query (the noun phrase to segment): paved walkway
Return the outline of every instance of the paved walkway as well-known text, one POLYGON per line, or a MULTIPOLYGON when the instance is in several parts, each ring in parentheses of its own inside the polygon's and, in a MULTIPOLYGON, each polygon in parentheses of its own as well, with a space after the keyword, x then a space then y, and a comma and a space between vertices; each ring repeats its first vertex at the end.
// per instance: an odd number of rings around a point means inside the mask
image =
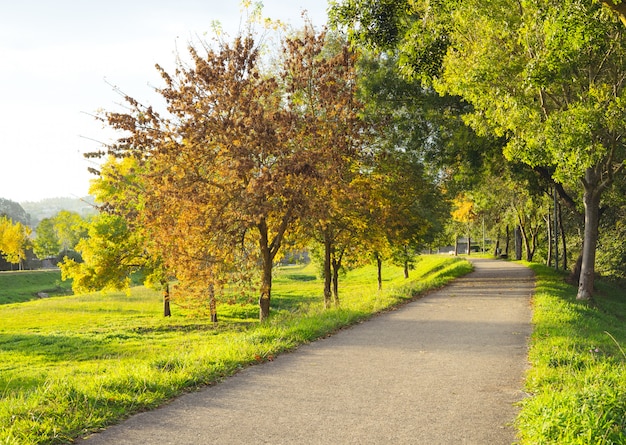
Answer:
POLYGON ((297 351, 279 356, 274 361, 251 367, 217 385, 181 397, 162 408, 137 415, 83 442, 87 445, 208 444, 447 444, 511 444, 516 439, 512 424, 517 412, 515 402, 521 400, 531 315, 530 300, 534 285, 531 271, 518 264, 502 261, 476 259, 473 273, 426 297, 322 340, 300 347, 297 351))

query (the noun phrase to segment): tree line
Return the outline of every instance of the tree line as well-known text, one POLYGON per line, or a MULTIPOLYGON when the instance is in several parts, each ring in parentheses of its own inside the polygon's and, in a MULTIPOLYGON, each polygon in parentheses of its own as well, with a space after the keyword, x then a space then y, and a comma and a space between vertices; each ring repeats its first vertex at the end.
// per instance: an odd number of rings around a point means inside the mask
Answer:
POLYGON ((147 281, 164 289, 164 313, 169 315, 169 283, 175 281, 187 298, 207 304, 215 321, 217 300, 232 292, 257 289, 260 321, 270 315, 273 267, 285 252, 316 245, 321 259, 325 305, 339 304, 338 281, 342 267, 375 259, 379 266, 379 286, 383 261, 392 258, 404 264, 407 275, 417 250, 432 237, 446 215, 445 199, 436 175, 426 169, 417 152, 387 135, 394 126, 392 116, 369 107, 360 91, 359 59, 340 32, 316 31, 309 22, 303 28, 284 37, 271 61, 262 51, 262 40, 252 32, 242 34, 230 41, 219 39, 188 46, 188 59, 179 58, 173 74, 157 65, 165 86, 155 89, 166 105, 161 110, 124 95, 126 110, 101 114, 100 119, 124 136, 90 156, 105 159, 90 190, 104 211, 89 226, 89 236, 77 246, 83 261, 67 260, 62 266, 64 276, 73 278, 75 289, 83 291, 107 287, 122 288, 130 282, 131 273, 141 270, 147 281))
MULTIPOLYGON (((582 233, 575 242, 579 249, 578 298, 584 300, 592 298, 598 245, 617 248, 607 255, 621 255, 623 249, 615 239, 623 230, 617 220, 623 211, 623 203, 616 192, 623 187, 625 109, 623 97, 626 68, 623 11, 619 2, 583 0, 523 2, 502 0, 488 1, 394 1, 349 0, 332 3, 331 16, 333 21, 346 29, 355 45, 374 51, 380 57, 395 57, 397 69, 422 88, 435 90, 441 97, 455 97, 466 104, 462 118, 478 135, 492 139, 499 147, 482 158, 492 165, 481 176, 484 182, 471 192, 485 197, 485 187, 497 186, 506 194, 512 179, 516 191, 508 200, 524 233, 527 255, 531 258, 540 220, 548 215, 542 200, 545 195, 556 194, 558 200, 553 218, 563 234, 571 226, 582 233), (570 218, 563 222, 563 212, 570 218)), ((483 210, 498 209, 495 198, 483 210)))
POLYGON ((623 25, 612 9, 594 1, 522 2, 345 0, 330 3, 331 30, 316 31, 309 22, 302 29, 283 34, 279 46, 263 52, 264 39, 250 31, 232 39, 192 44, 171 73, 158 66, 164 86, 154 89, 164 106, 143 104, 124 93, 125 110, 100 114, 99 119, 120 132, 120 139, 89 155, 103 160, 91 190, 103 212, 90 222, 86 237, 75 246, 83 261, 69 259, 61 266, 78 291, 127 287, 136 272, 164 290, 164 312, 169 313, 169 283, 174 281, 189 300, 208 306, 216 320, 216 303, 232 292, 258 292, 260 320, 269 317, 273 266, 288 252, 312 248, 321 263, 324 305, 338 304, 340 269, 372 260, 379 265, 379 283, 383 261, 391 260, 409 270, 419 250, 450 244, 464 235, 469 253, 473 240, 486 239, 494 255, 507 255, 512 244, 529 259, 572 269, 581 299, 591 298, 596 269, 623 278, 626 249, 623 240, 624 188, 623 104, 624 50, 623 25))

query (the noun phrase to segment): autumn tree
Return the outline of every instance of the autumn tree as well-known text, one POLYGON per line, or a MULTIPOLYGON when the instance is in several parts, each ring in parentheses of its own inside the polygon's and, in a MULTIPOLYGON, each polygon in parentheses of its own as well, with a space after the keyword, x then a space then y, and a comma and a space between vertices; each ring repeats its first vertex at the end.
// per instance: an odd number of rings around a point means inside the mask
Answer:
POLYGON ((179 57, 176 71, 171 74, 158 67, 166 86, 157 90, 167 103, 167 109, 160 113, 150 106, 145 106, 127 96, 128 112, 108 113, 105 117, 108 124, 126 134, 108 148, 108 152, 118 157, 134 157, 140 165, 142 186, 141 203, 134 218, 143 225, 168 268, 185 267, 205 274, 207 288, 223 279, 222 271, 233 270, 234 254, 248 264, 259 264, 260 293, 259 304, 261 321, 269 316, 272 280, 272 267, 287 232, 304 207, 309 179, 316 175, 316 152, 297 125, 298 112, 285 106, 286 91, 280 75, 261 69, 259 49, 252 36, 240 37, 231 44, 220 41, 216 47, 206 44, 199 48, 189 47, 191 62, 184 62, 179 57))
POLYGON ((361 176, 359 164, 366 138, 365 123, 360 117, 363 106, 356 96, 356 55, 349 49, 345 40, 341 35, 316 32, 308 22, 302 31, 285 40, 284 47, 283 81, 286 89, 287 105, 294 114, 298 141, 303 147, 308 158, 309 175, 306 199, 307 217, 302 221, 306 231, 316 239, 323 248, 324 302, 326 307, 330 306, 331 296, 338 305, 338 278, 344 255, 355 239, 362 216, 358 211, 358 203, 363 201, 362 189, 356 186, 361 176))
POLYGON ((81 262, 66 257, 60 265, 63 279, 73 279, 72 288, 75 293, 91 292, 99 290, 126 290, 130 287, 132 274, 141 270, 141 264, 137 261, 142 255, 143 246, 129 229, 125 220, 119 216, 102 213, 93 218, 88 227, 88 236, 78 242, 75 247, 82 257, 81 262))
POLYGON ((30 235, 31 231, 29 227, 19 222, 15 222, 3 215, 0 219, 0 252, 6 257, 7 261, 13 264, 18 264, 21 270, 23 261, 26 257, 26 250, 30 244, 30 235))
POLYGON ((73 279, 73 289, 75 293, 102 290, 120 290, 129 291, 135 277, 142 276, 146 285, 163 291, 163 316, 171 316, 168 282, 169 277, 161 259, 152 247, 152 243, 137 217, 142 206, 141 194, 144 188, 141 179, 142 170, 137 159, 132 157, 117 159, 110 156, 97 172, 98 177, 91 182, 90 192, 99 206, 100 213, 88 221, 86 226, 87 234, 76 244, 75 249, 81 256, 80 261, 66 257, 60 265, 63 278, 73 279))

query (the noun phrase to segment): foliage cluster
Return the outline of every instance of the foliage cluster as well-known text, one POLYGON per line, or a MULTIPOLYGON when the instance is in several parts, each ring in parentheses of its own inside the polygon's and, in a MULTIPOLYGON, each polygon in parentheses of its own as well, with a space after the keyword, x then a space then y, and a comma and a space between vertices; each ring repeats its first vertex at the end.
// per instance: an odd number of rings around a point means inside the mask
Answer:
POLYGON ((528 372, 526 380, 526 390, 531 396, 523 401, 517 423, 521 444, 616 444, 626 442, 626 328, 624 324, 626 313, 626 303, 623 298, 623 288, 603 281, 597 283, 599 289, 594 304, 576 301, 576 288, 565 282, 565 275, 537 264, 530 264, 536 274, 537 284, 534 301, 533 331, 529 356, 532 367, 528 372))
POLYGON ((33 242, 33 251, 38 258, 43 259, 56 257, 73 256, 72 254, 75 250, 78 243, 87 236, 87 231, 88 221, 82 217, 78 213, 66 210, 61 210, 53 216, 42 219, 37 226, 36 231, 36 236, 33 242))
POLYGON ((252 285, 259 291, 259 319, 266 320, 270 310, 272 269, 287 247, 298 250, 317 242, 322 252, 325 305, 338 304, 338 274, 348 263, 358 264, 373 254, 381 268, 382 261, 391 258, 404 264, 406 276, 417 251, 438 227, 444 214, 444 200, 434 175, 427 174, 419 157, 408 153, 406 145, 386 143, 384 119, 367 112, 358 92, 357 57, 340 34, 315 31, 309 22, 301 29, 280 40, 282 46, 270 70, 263 64, 262 41, 252 31, 231 41, 202 42, 188 48, 190 61, 179 58, 173 74, 157 66, 165 85, 157 90, 167 106, 161 111, 125 95, 126 111, 104 113, 100 118, 123 135, 116 142, 89 156, 106 158, 91 189, 106 215, 95 218, 87 240, 77 246, 85 262, 67 261, 62 265, 64 276, 73 278, 76 291, 123 287, 133 272, 141 268, 151 281, 165 288, 166 314, 170 296, 167 285, 174 279, 189 297, 209 305, 216 320, 216 303, 238 285, 245 293, 252 285))
MULTIPOLYGON (((522 233, 528 260, 534 255, 540 226, 550 241, 557 239, 547 217, 544 195, 556 194, 578 221, 570 227, 563 223, 558 210, 554 214, 562 233, 568 229, 572 235, 580 229, 585 241, 574 243, 581 248, 578 298, 589 299, 592 294, 601 214, 613 213, 620 204, 611 198, 611 189, 624 181, 623 170, 626 153, 623 137, 626 120, 624 77, 626 73, 626 33, 615 12, 624 15, 619 2, 584 0, 521 2, 506 0, 488 1, 412 1, 382 2, 370 0, 345 0, 333 2, 330 12, 332 22, 347 28, 354 45, 392 59, 404 76, 444 95, 460 98, 467 106, 461 110, 463 118, 478 134, 489 137, 499 145, 499 152, 489 151, 489 169, 480 171, 473 185, 485 189, 487 175, 495 175, 505 181, 489 181, 504 189, 513 180, 511 202, 520 191, 524 194, 513 206, 512 220, 522 233)), ((457 145, 456 154, 464 151, 457 145)))
POLYGON ((5 216, 0 216, 0 252, 6 259, 10 263, 19 265, 21 269, 22 263, 26 257, 26 251, 30 244, 30 237, 31 230, 28 226, 18 221, 14 222, 9 218, 5 216))
POLYGON ((420 292, 439 286, 471 270, 469 262, 443 256, 424 256, 417 265, 413 280, 406 282, 402 268, 391 268, 385 279, 385 291, 378 293, 374 267, 370 266, 349 272, 341 308, 324 309, 317 296, 321 283, 312 266, 291 266, 280 269, 276 276, 274 314, 267 323, 256 323, 257 307, 246 301, 225 307, 221 314, 222 323, 215 325, 207 318, 187 317, 184 311, 178 311, 169 318, 160 317, 153 309, 160 296, 155 292, 142 287, 134 287, 129 295, 118 293, 94 293, 4 306, 0 338, 0 444, 57 444, 69 442, 139 411, 155 407, 185 390, 212 383, 248 365, 269 359, 276 354, 333 332, 341 327, 366 318, 376 312, 412 298, 420 292))

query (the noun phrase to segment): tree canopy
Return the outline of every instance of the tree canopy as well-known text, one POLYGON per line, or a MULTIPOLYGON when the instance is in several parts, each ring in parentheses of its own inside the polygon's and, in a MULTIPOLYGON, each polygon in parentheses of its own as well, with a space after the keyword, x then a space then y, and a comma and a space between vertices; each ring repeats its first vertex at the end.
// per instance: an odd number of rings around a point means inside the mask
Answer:
POLYGON ((426 81, 442 94, 459 96, 473 106, 464 118, 477 132, 507 139, 504 153, 509 160, 522 162, 539 171, 547 172, 555 183, 580 190, 585 210, 585 228, 579 298, 590 298, 592 291, 600 205, 602 196, 623 168, 625 157, 622 132, 624 127, 623 82, 625 71, 623 27, 609 10, 593 0, 570 0, 556 4, 548 1, 531 2, 491 1, 398 2, 392 6, 377 1, 351 0, 334 4, 332 18, 348 26, 357 42, 398 52, 400 68, 405 75, 426 81), (372 31, 390 22, 397 24, 393 38, 382 38, 372 31), (386 13, 369 14, 383 6, 386 13))

